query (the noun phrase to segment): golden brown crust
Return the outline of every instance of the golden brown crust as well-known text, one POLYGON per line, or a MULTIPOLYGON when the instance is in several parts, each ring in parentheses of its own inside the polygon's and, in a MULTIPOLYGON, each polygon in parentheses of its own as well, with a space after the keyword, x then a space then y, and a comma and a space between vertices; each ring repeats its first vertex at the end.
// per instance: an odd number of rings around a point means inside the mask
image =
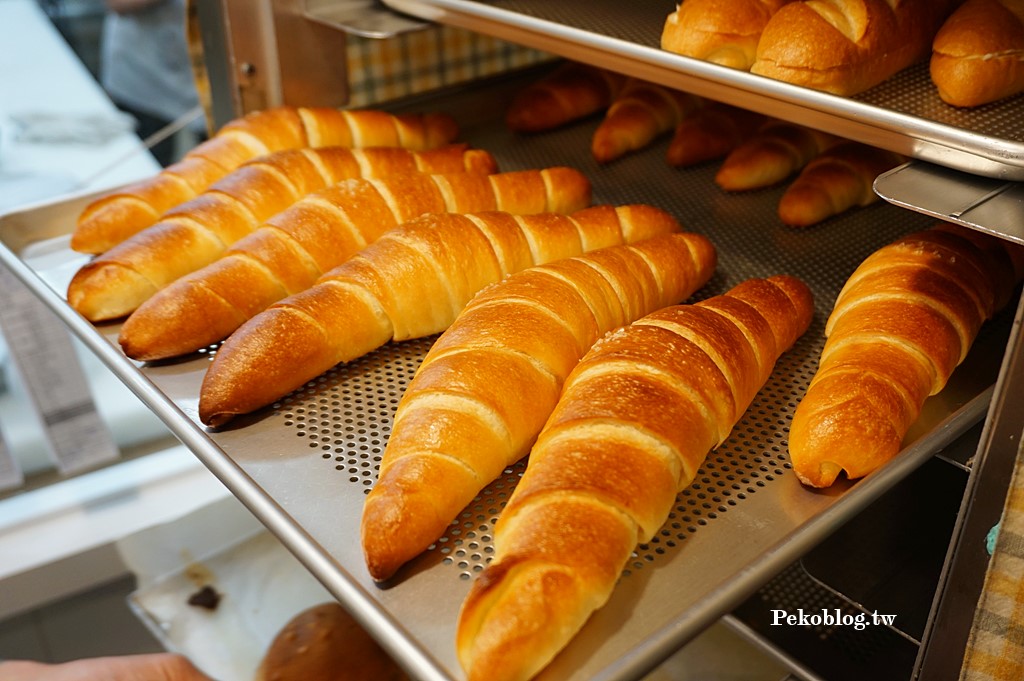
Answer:
POLYGON ((513 99, 506 114, 506 123, 510 129, 520 132, 539 132, 555 128, 603 110, 611 104, 626 81, 626 76, 576 62, 565 62, 536 82, 524 88, 513 99))
POLYGON ((264 653, 254 677, 254 681, 361 681, 369 679, 376 681, 404 681, 409 678, 370 635, 337 602, 328 602, 307 608, 294 616, 276 635, 264 653))
POLYGON ((628 153, 644 148, 657 137, 672 130, 685 118, 703 106, 703 101, 694 95, 636 79, 630 79, 608 109, 604 118, 593 134, 591 145, 593 157, 600 163, 607 163, 628 153))
MULTIPOLYGON (((465 505, 505 468, 524 456, 557 401, 562 382, 585 351, 603 334, 655 310, 688 297, 712 275, 716 259, 714 249, 704 236, 676 233, 626 246, 617 246, 527 269, 480 293, 432 347, 399 404, 392 433, 381 464, 378 481, 365 502, 361 533, 368 568, 373 579, 385 579, 436 540, 465 505), (446 422, 479 422, 479 430, 491 430, 492 448, 483 448, 477 440, 463 437, 476 429, 444 433, 412 433, 410 425, 424 422, 414 416, 419 411, 458 413, 446 422), (604 302, 609 298, 619 301, 612 311, 604 302)), ((633 207, 631 219, 661 222, 665 231, 679 228, 667 214, 649 207, 633 207)))
POLYGON ((661 38, 661 47, 668 51, 745 71, 749 70, 754 61, 756 50, 761 34, 772 15, 791 0, 684 0, 666 19, 661 38))
MULTIPOLYGON (((448 327, 477 291, 524 267, 580 254, 584 248, 608 245, 594 237, 611 234, 607 223, 634 212, 596 206, 567 216, 550 213, 518 216, 500 212, 473 214, 429 214, 395 228, 350 259, 324 275, 313 287, 280 301, 242 325, 220 349, 206 375, 200 397, 200 418, 209 425, 221 425, 238 413, 246 413, 272 402, 338 363, 352 360, 392 339, 401 340, 438 333, 448 327), (361 322, 353 323, 346 315, 357 314, 361 322), (302 356, 293 363, 289 358, 290 351, 302 356)), ((674 228, 676 224, 654 219, 619 232, 620 240, 641 240, 674 228)))
POLYGON ((153 223, 169 209, 192 198, 245 163, 265 154, 306 147, 344 146, 349 147, 384 146, 421 150, 438 147, 451 142, 458 132, 453 118, 444 114, 396 116, 380 111, 343 111, 331 109, 281 107, 252 113, 228 123, 213 137, 197 146, 181 161, 165 169, 153 177, 104 195, 86 207, 80 216, 71 240, 71 247, 82 253, 101 254, 153 223))
POLYGON ((113 319, 129 314, 154 293, 179 278, 216 260, 228 247, 304 197, 349 178, 402 176, 424 170, 435 172, 490 171, 496 166, 489 153, 453 146, 418 153, 399 148, 352 149, 341 147, 287 150, 262 157, 225 176, 204 193, 165 213, 160 222, 143 230, 81 268, 68 287, 68 299, 73 307, 91 321, 113 319), (120 279, 122 286, 111 285, 120 279))
POLYGON ((806 330, 814 310, 808 288, 790 276, 745 282, 728 293, 693 305, 675 306, 659 311, 602 338, 588 352, 566 380, 560 399, 531 451, 527 469, 500 516, 494 533, 495 557, 472 586, 462 608, 457 631, 457 653, 470 681, 496 678, 522 681, 535 675, 571 640, 593 611, 605 604, 637 542, 647 541, 666 520, 680 490, 689 484, 708 451, 728 433, 769 375, 778 356, 806 330))
POLYGON ((762 188, 779 183, 799 171, 821 153, 839 141, 836 137, 807 127, 770 119, 754 135, 732 150, 724 160, 715 176, 715 182, 725 191, 744 191, 762 188))
POLYGON ((902 442, 927 397, 942 390, 956 366, 962 361, 983 323, 1008 299, 1020 275, 1010 273, 1020 247, 958 226, 947 224, 906 236, 880 249, 863 261, 845 285, 826 324, 827 339, 817 371, 795 413, 789 433, 789 453, 796 474, 805 485, 828 487, 844 472, 850 479, 861 477, 884 465, 900 451, 902 442))
POLYGON ((954 106, 974 107, 1000 100, 1024 91, 1024 0, 967 0, 944 23, 933 41, 930 65, 930 75, 942 100, 954 106))
POLYGON ((666 160, 671 165, 684 167, 724 157, 754 134, 765 123, 765 117, 760 114, 722 104, 710 102, 683 119, 676 127, 666 153, 666 160))
POLYGON ((840 0, 831 1, 809 0, 790 3, 778 11, 764 28, 751 71, 756 74, 830 93, 847 96, 863 92, 912 64, 925 58, 937 31, 955 3, 948 0, 840 0))
POLYGON ((778 214, 784 224, 797 227, 810 226, 855 207, 863 207, 876 201, 878 197, 873 188, 874 180, 881 174, 905 161, 899 154, 855 142, 842 142, 826 150, 806 165, 781 198, 778 207, 778 214))

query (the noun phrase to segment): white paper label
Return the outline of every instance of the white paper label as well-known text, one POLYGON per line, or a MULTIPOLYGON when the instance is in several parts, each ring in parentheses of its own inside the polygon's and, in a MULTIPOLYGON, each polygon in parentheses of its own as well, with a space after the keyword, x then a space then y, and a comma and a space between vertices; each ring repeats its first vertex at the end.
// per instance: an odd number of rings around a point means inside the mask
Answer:
POLYGON ((43 427, 45 440, 54 462, 61 473, 72 474, 115 459, 119 454, 118 448, 96 408, 84 373, 77 357, 70 333, 60 320, 5 267, 0 266, 0 290, 4 293, 0 305, 0 325, 14 365, 43 427))

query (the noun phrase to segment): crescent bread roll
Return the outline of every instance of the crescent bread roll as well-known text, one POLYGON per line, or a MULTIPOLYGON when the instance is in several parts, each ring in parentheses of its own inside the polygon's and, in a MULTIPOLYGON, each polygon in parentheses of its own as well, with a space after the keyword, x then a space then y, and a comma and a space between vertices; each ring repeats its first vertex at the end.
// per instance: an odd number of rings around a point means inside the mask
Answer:
POLYGON ((591 146, 593 157, 600 163, 606 163, 630 152, 644 148, 657 137, 672 130, 687 116, 702 106, 704 102, 697 96, 634 78, 628 81, 607 111, 604 118, 593 134, 591 146))
POLYGON ((327 602, 306 609, 297 614, 278 632, 265 652, 252 681, 406 681, 408 677, 371 636, 336 602, 327 602))
MULTIPOLYGON (((487 173, 496 169, 493 157, 485 151, 450 148, 421 152, 384 148, 356 149, 334 148, 325 151, 305 149, 276 154, 248 164, 215 184, 212 189, 166 214, 160 222, 144 230, 81 267, 68 286, 68 302, 91 322, 113 319, 132 313, 139 305, 169 283, 216 260, 232 244, 255 230, 265 221, 308 196, 350 178, 394 178, 420 172, 443 174, 487 173)), ((409 180, 404 189, 412 192, 414 180, 409 180)), ((415 199, 424 197, 414 193, 410 200, 415 211, 415 199)))
POLYGON ((838 141, 836 137, 807 127, 776 120, 770 120, 760 127, 757 133, 731 151, 725 159, 715 176, 715 182, 725 191, 743 191, 763 188, 779 183, 799 171, 822 152, 838 141))
POLYGON ((246 162, 267 154, 288 149, 335 146, 352 147, 401 147, 413 150, 425 150, 445 145, 454 140, 458 130, 454 119, 446 114, 405 115, 397 116, 380 111, 281 107, 252 113, 228 123, 214 136, 186 154, 182 160, 166 168, 153 177, 122 187, 97 199, 88 205, 80 215, 70 243, 72 250, 90 254, 102 253, 144 228, 153 224, 169 209, 191 199, 246 162))
POLYGON ((973 107, 1000 100, 1024 91, 1024 0, 967 0, 945 22, 934 39, 930 64, 930 75, 942 100, 954 106, 973 107))
POLYGON ((448 327, 477 291, 515 271, 603 247, 640 240, 679 229, 676 221, 663 212, 649 207, 619 208, 600 206, 575 212, 570 216, 552 213, 519 216, 501 212, 426 215, 395 228, 339 266, 325 274, 313 287, 284 299, 247 321, 221 346, 207 372, 200 391, 199 414, 204 423, 215 426, 270 403, 341 362, 350 361, 387 343, 436 334, 448 327))
POLYGON ((795 473, 804 484, 827 488, 844 470, 848 478, 859 478, 880 467, 899 452, 903 439, 918 415, 926 398, 941 391, 956 366, 963 360, 984 321, 1006 304, 1023 272, 1021 247, 955 225, 943 225, 899 239, 872 254, 855 270, 840 293, 826 325, 826 340, 816 373, 795 412, 789 432, 789 452, 795 473))
POLYGON ((773 15, 763 30, 751 72, 778 80, 839 95, 850 96, 867 90, 914 63, 926 58, 939 27, 956 4, 956 0, 805 0, 788 4, 773 15))
POLYGON ((762 32, 771 16, 791 0, 685 0, 666 18, 661 38, 661 47, 667 51, 745 71, 749 70, 754 61, 756 49, 762 32))
POLYGON ((426 213, 443 212, 462 213, 493 210, 521 214, 548 212, 563 213, 581 209, 590 203, 590 186, 585 177, 573 169, 556 167, 551 169, 520 171, 485 176, 471 174, 425 175, 405 181, 349 181, 310 196, 270 219, 266 224, 234 244, 215 262, 175 281, 141 305, 123 324, 119 340, 125 353, 134 359, 151 360, 186 354, 226 338, 245 321, 281 299, 313 286, 321 275, 339 265, 391 228, 426 213))
POLYGON ((592 613, 605 604, 637 544, 648 541, 666 521, 680 491, 689 485, 707 453, 724 441, 771 373, 777 359, 807 329, 814 311, 809 289, 797 279, 779 276, 746 281, 725 294, 698 303, 665 308, 606 336, 593 346, 568 377, 556 406, 532 449, 527 469, 499 517, 494 533, 495 557, 474 582, 462 607, 456 633, 456 651, 469 681, 526 681, 542 669, 575 635, 592 613))
POLYGON ((873 188, 874 181, 879 175, 904 162, 904 158, 895 153, 855 142, 842 142, 828 149, 807 164, 781 197, 778 207, 779 218, 787 225, 798 227, 810 226, 854 207, 868 205, 879 199, 873 188))
POLYGON ((666 153, 666 160, 670 165, 685 167, 712 160, 723 158, 756 133, 766 121, 764 115, 715 102, 711 102, 681 120, 674 132, 666 153))
POLYGON ((515 95, 506 114, 506 123, 511 130, 519 132, 538 132, 552 129, 595 113, 608 107, 619 93, 627 79, 624 75, 575 62, 565 62, 539 80, 524 88, 515 95))
POLYGON ((611 247, 519 272, 480 293, 432 346, 399 403, 377 482, 366 499, 361 527, 363 549, 370 575, 377 580, 390 578, 399 567, 432 544, 480 490, 526 454, 556 402, 563 381, 588 348, 604 334, 657 309, 686 299, 712 276, 716 262, 715 249, 704 236, 682 232, 630 245, 611 247))

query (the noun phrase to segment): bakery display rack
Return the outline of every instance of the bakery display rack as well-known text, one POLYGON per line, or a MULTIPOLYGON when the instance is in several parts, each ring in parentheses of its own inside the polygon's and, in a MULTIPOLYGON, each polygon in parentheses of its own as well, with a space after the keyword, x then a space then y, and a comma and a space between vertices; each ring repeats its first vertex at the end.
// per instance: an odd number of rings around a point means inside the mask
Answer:
MULTIPOLYGON (((589 155, 589 139, 596 122, 593 118, 549 133, 523 137, 506 130, 501 117, 511 94, 525 82, 520 75, 394 104, 394 110, 447 110, 459 120, 463 140, 493 153, 504 171, 568 164, 592 179, 595 203, 649 203, 674 213, 687 229, 706 234, 719 249, 717 274, 696 297, 713 296, 750 277, 790 274, 806 280, 815 297, 816 314, 810 330, 782 360, 726 443, 710 454, 693 485, 682 493, 668 522, 652 542, 638 548, 608 605, 593 616, 579 635, 539 678, 549 680, 636 680, 747 598, 946 446, 984 419, 1012 324, 1012 308, 987 326, 946 390, 928 401, 899 458, 863 481, 816 492, 802 487, 790 470, 786 452, 787 423, 816 367, 826 315, 846 277, 866 255, 899 235, 933 224, 931 217, 880 202, 806 230, 784 228, 774 213, 782 187, 728 196, 713 183, 715 163, 680 171, 664 163, 665 142, 606 166, 598 166, 589 155)), ((175 361, 140 363, 125 358, 117 343, 119 323, 92 325, 70 309, 64 298, 67 282, 86 257, 68 250, 68 236, 90 196, 78 196, 0 216, 0 258, 112 369, 299 560, 418 680, 443 681, 462 679, 452 644, 457 613, 470 584, 492 554, 491 527, 523 468, 522 462, 485 489, 429 550, 382 586, 367 575, 357 539, 362 501, 373 484, 398 400, 433 338, 393 343, 361 359, 333 369, 277 403, 215 431, 202 426, 196 414, 200 382, 216 346, 175 361)))
POLYGON ((1019 183, 1024 177, 1024 95, 972 109, 957 109, 942 102, 930 80, 927 63, 914 65, 865 93, 847 98, 820 92, 660 50, 661 29, 674 4, 651 0, 624 3, 613 0, 595 0, 584 7, 573 3, 553 3, 540 0, 383 0, 391 9, 420 18, 483 33, 626 74, 898 152, 915 161, 891 172, 878 194, 897 205, 1020 241, 1024 212, 1019 183), (950 208, 944 187, 954 185, 959 202, 950 208), (931 181, 936 174, 950 179, 940 187, 931 181), (979 183, 969 175, 990 178, 996 182, 979 183))

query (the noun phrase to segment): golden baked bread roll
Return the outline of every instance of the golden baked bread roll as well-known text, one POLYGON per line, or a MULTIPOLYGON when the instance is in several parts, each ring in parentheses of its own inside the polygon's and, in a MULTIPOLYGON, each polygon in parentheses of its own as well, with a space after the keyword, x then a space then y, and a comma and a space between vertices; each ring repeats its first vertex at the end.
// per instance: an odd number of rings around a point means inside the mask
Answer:
POLYGON ((796 475, 805 484, 816 487, 829 487, 843 471, 850 479, 862 477, 886 463, 900 451, 904 437, 919 414, 926 397, 942 390, 956 366, 964 359, 982 324, 1007 302, 1024 270, 1024 251, 1020 246, 958 226, 943 224, 932 229, 910 234, 874 252, 855 270, 840 293, 826 325, 826 340, 817 370, 795 412, 789 432, 789 454, 796 475))
POLYGON ((766 121, 765 115, 715 102, 710 102, 679 121, 666 152, 666 161, 673 166, 685 167, 712 160, 723 158, 756 133, 766 121))
POLYGON ((273 152, 304 147, 402 147, 414 150, 423 150, 442 146, 454 140, 459 130, 453 118, 445 114, 406 115, 396 116, 382 111, 282 107, 252 113, 228 123, 212 138, 200 144, 181 160, 152 177, 124 186, 91 202, 80 215, 70 243, 72 250, 90 254, 102 253, 144 228, 154 224, 162 214, 174 207, 193 198, 246 162, 273 152))
POLYGON ((274 638, 262 658, 252 681, 404 681, 409 678, 368 633, 336 602, 327 602, 305 609, 293 617, 274 638))
POLYGON ((810 226, 854 207, 865 206, 878 200, 878 196, 873 189, 874 180, 881 174, 902 163, 905 159, 896 153, 855 142, 849 141, 840 143, 828 149, 809 162, 783 194, 778 205, 778 213, 782 222, 790 226, 801 227, 810 226))
MULTIPOLYGON (((214 189, 170 212, 157 224, 144 230, 82 266, 68 285, 67 298, 72 307, 92 322, 123 317, 168 284, 215 261, 234 243, 253 232, 266 221, 301 200, 318 201, 322 191, 332 192, 340 182, 357 178, 341 176, 300 183, 296 166, 257 162, 240 170, 217 183, 214 189)), ((475 180, 468 180, 473 187, 488 182, 477 173, 495 169, 493 158, 485 152, 475 150, 451 153, 441 150, 422 152, 374 148, 363 150, 339 150, 356 156, 357 164, 347 165, 345 170, 368 174, 357 181, 364 184, 377 180, 382 194, 393 191, 402 197, 394 204, 408 207, 410 211, 439 210, 436 199, 442 192, 431 181, 410 177, 410 172, 389 173, 398 166, 407 166, 440 175, 475 175, 475 180), (399 155, 409 155, 407 163, 395 164, 399 155)), ((318 153, 311 150, 303 150, 292 155, 297 157, 318 153)), ((419 215, 414 211, 402 217, 419 215)))
POLYGON ((703 105, 703 100, 697 96, 638 79, 632 78, 626 84, 607 110, 604 118, 593 134, 591 146, 593 157, 600 163, 607 163, 628 153, 644 148, 659 136, 672 130, 688 115, 703 105))
POLYGON ((311 196, 270 219, 256 231, 238 241, 213 263, 173 282, 142 304, 123 324, 119 340, 126 355, 138 360, 154 360, 188 353, 224 339, 247 320, 279 300, 313 286, 321 275, 337 266, 391 228, 425 213, 442 212, 460 213, 495 210, 513 213, 572 212, 590 204, 590 183, 575 169, 556 167, 551 169, 519 171, 486 176, 469 174, 425 175, 405 181, 348 181, 311 196))
POLYGON ((202 422, 217 427, 236 415, 267 405, 339 363, 350 361, 389 342, 427 336, 444 331, 477 291, 511 273, 533 266, 611 245, 634 242, 678 229, 676 221, 656 209, 600 206, 578 211, 569 216, 553 213, 520 216, 499 212, 425 215, 392 230, 341 265, 325 274, 313 287, 282 300, 243 324, 219 349, 203 380, 198 411, 202 422))
POLYGON ((907 67, 927 57, 937 30, 959 0, 804 0, 787 4, 772 16, 763 30, 751 72, 778 80, 839 95, 850 96, 867 90, 907 67))
POLYGON ((960 107, 974 107, 1000 100, 1024 91, 1024 0, 967 0, 946 20, 933 41, 930 65, 930 76, 944 102, 960 107))
POLYGON ((756 50, 761 34, 769 20, 782 6, 794 0, 685 0, 666 18, 661 38, 661 47, 667 51, 745 71, 749 70, 754 61, 756 50))
POLYGON ((530 453, 527 469, 499 517, 494 533, 495 557, 474 582, 462 607, 456 633, 457 654, 469 681, 524 681, 534 676, 572 639, 592 613, 605 604, 637 544, 649 541, 666 520, 681 490, 689 485, 708 452, 723 442, 772 372, 776 360, 807 328, 814 312, 810 292, 801 281, 785 276, 745 281, 727 293, 699 303, 667 307, 601 339, 582 359, 565 382, 560 399, 530 453))
POLYGON ((618 73, 575 62, 565 62, 539 80, 524 88, 515 95, 506 114, 506 122, 509 128, 518 132, 540 132, 558 127, 596 113, 610 106, 626 81, 626 77, 618 73))
POLYGON ((433 345, 401 399, 376 483, 366 500, 361 525, 362 543, 368 569, 374 580, 389 579, 400 566, 433 544, 480 490, 526 454, 556 403, 563 381, 589 347, 603 335, 657 309, 685 300, 711 277, 716 263, 715 249, 704 236, 682 233, 605 249, 525 270, 480 293, 433 345))
POLYGON ((832 135, 799 125, 772 119, 763 124, 754 135, 731 151, 724 160, 715 177, 715 182, 725 191, 743 191, 764 188, 781 182, 799 171, 826 149, 839 140, 832 135))

